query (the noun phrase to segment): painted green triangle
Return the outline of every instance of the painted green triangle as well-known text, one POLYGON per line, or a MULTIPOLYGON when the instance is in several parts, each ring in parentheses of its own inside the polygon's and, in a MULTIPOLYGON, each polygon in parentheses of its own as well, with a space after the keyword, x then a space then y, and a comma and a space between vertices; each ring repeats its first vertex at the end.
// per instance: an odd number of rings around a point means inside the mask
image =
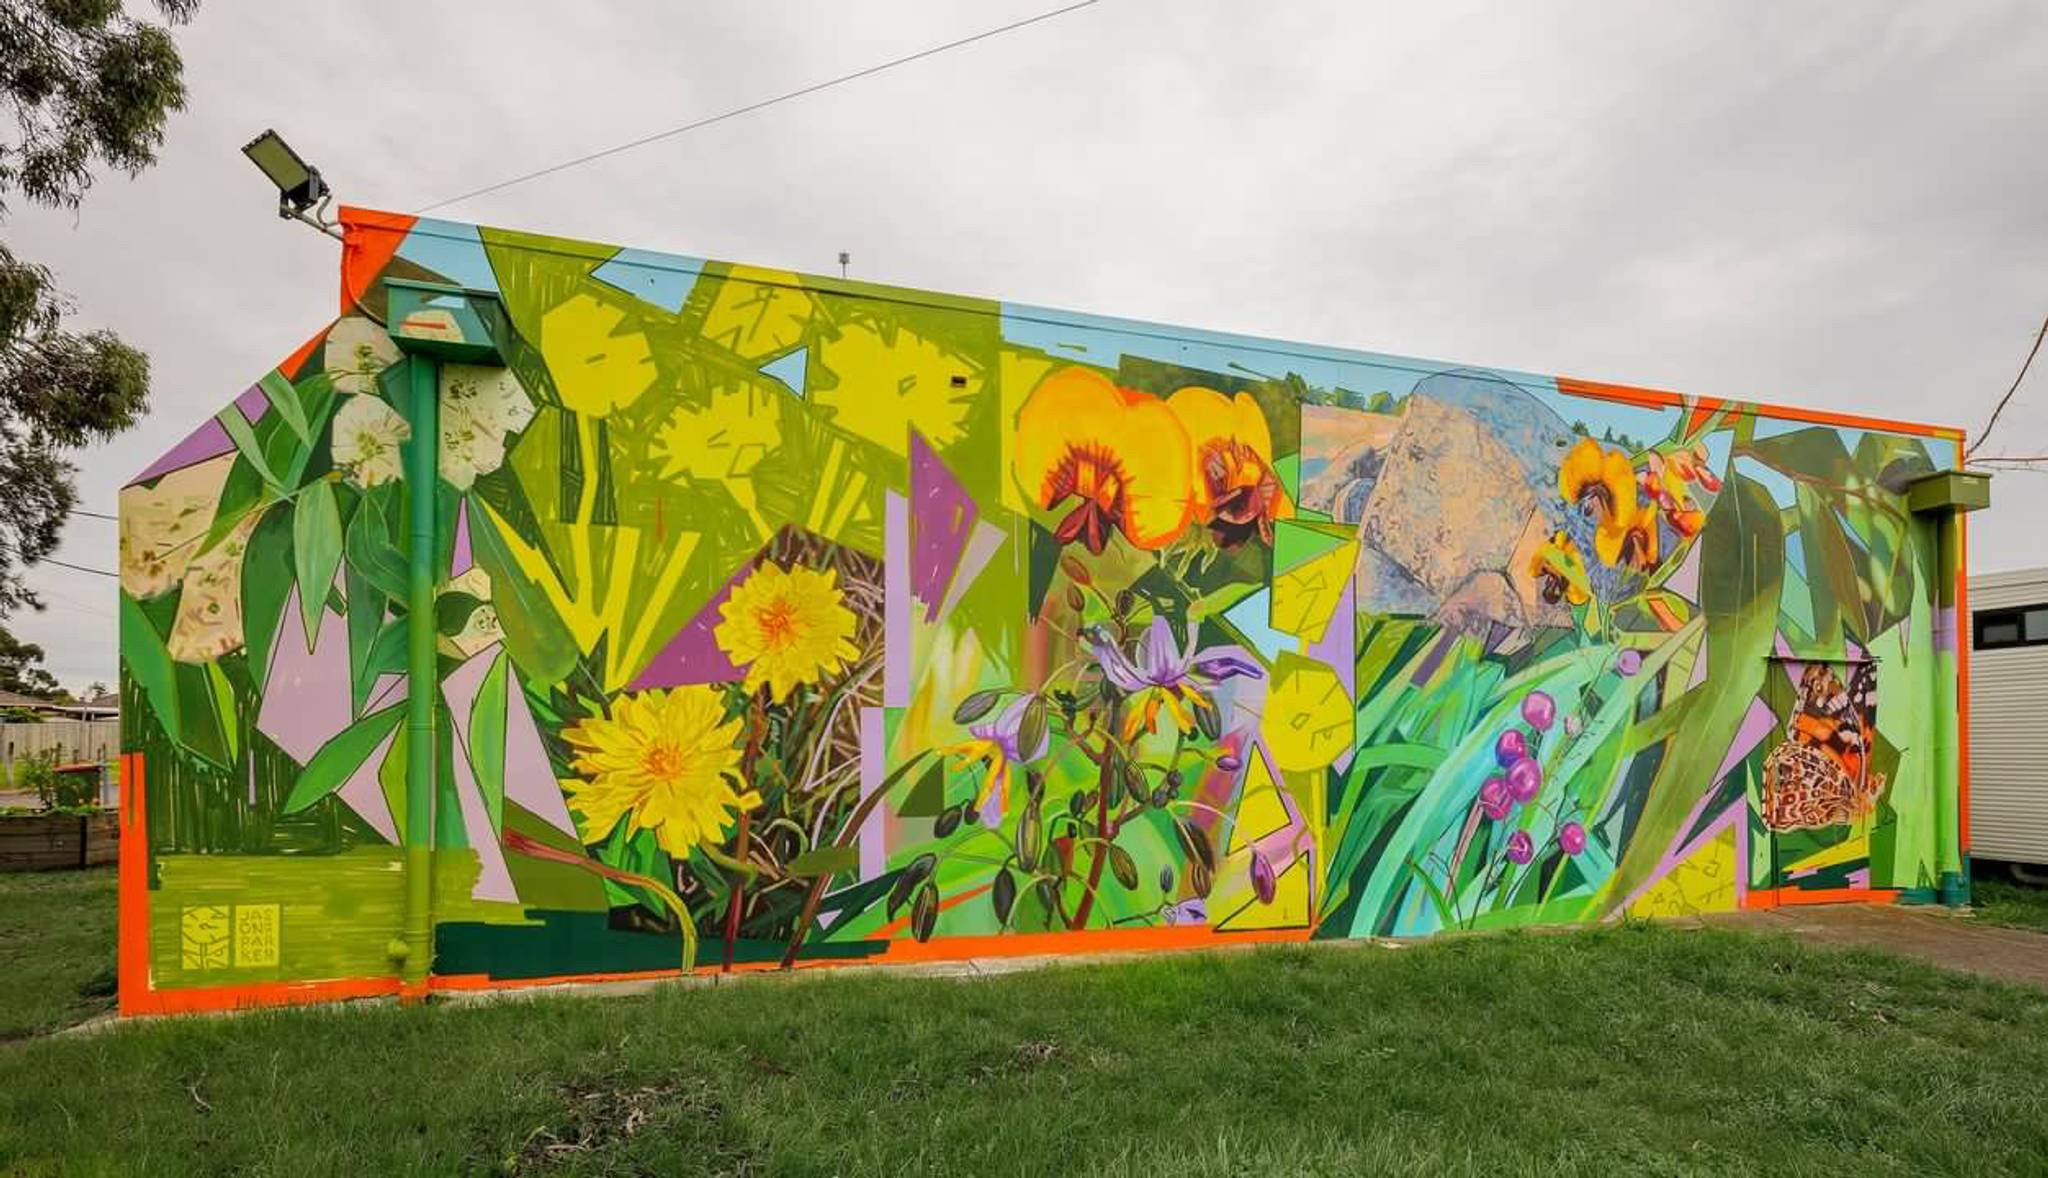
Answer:
POLYGON ((1300 496, 1300 457, 1298 452, 1279 456, 1273 463, 1273 469, 1291 498, 1298 500, 1300 496))
POLYGON ((1028 582, 1027 605, 1028 616, 1034 619, 1038 617, 1058 565, 1061 548, 1052 533, 1034 523, 1031 527, 1028 554, 1028 582))
POLYGON ((1274 567, 1277 572, 1283 572, 1327 554, 1341 546, 1351 538, 1348 526, 1331 527, 1296 521, 1277 521, 1274 527, 1274 567))

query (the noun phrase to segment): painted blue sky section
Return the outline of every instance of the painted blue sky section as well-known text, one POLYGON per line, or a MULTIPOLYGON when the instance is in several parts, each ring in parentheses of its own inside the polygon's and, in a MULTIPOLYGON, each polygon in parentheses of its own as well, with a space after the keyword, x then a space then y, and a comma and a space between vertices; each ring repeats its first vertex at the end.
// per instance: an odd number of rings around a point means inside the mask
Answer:
POLYGON ((468 224, 422 219, 408 232, 398 251, 399 257, 436 272, 455 284, 473 290, 497 292, 498 286, 476 227, 468 224))
POLYGON ((682 258, 626 247, 594 270, 591 277, 673 313, 679 312, 704 265, 701 259, 682 258))
MULTIPOLYGON (((1584 421, 1596 436, 1609 429, 1649 444, 1668 437, 1680 411, 1562 394, 1552 376, 1502 368, 1474 369, 1467 365, 1151 323, 1013 303, 1001 303, 1001 335, 1007 341, 1113 370, 1125 354, 1225 374, 1272 378, 1292 373, 1323 389, 1352 391, 1366 397, 1382 391, 1401 397, 1430 375, 1460 370, 1490 373, 1530 391, 1565 421, 1584 421)), ((702 258, 624 247, 593 270, 593 277, 672 312, 679 310, 700 273, 713 263, 702 258)), ((497 289, 475 225, 424 218, 416 223, 398 253, 471 289, 497 289)), ((932 297, 929 292, 798 276, 822 288, 913 300, 932 297)), ((1757 415, 1756 437, 1769 437, 1809 427, 1809 423, 1757 415)), ((1927 449, 1937 467, 1954 465, 1957 447, 1949 440, 1926 438, 1927 449)), ((1863 431, 1841 427, 1846 444, 1852 452, 1863 431)))
POLYGON ((808 353, 808 348, 800 348, 788 354, 760 366, 758 371, 785 384, 799 397, 805 396, 808 353))
MULTIPOLYGON (((1398 397, 1407 394, 1422 378, 1468 366, 1184 328, 1166 328, 1136 321, 1050 310, 1019 304, 1002 305, 1002 335, 1006 341, 1112 370, 1125 354, 1245 378, 1278 378, 1291 373, 1322 389, 1347 390, 1367 396, 1384 391, 1398 397)), ((1554 379, 1540 375, 1495 369, 1487 370, 1533 391, 1555 393, 1554 379)))

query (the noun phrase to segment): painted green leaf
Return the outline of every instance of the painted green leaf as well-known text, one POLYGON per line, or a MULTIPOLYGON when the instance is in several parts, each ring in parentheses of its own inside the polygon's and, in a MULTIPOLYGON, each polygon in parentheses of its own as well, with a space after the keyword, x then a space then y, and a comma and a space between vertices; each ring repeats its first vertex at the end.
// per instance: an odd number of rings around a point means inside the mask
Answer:
POLYGON ((801 877, 828 876, 857 869, 859 860, 858 847, 826 845, 803 853, 790 860, 785 869, 788 874, 801 877))
POLYGON ((233 717, 222 715, 210 671, 213 664, 177 663, 173 670, 181 726, 175 734, 184 751, 225 768, 235 760, 230 751, 230 742, 225 730, 233 717))
POLYGON ((386 616, 386 600, 383 594, 351 564, 343 568, 347 597, 346 615, 352 702, 352 712, 360 710, 377 676, 371 662, 386 616))
POLYGON ((294 512, 293 529, 294 566, 300 598, 301 615, 307 651, 313 650, 320 623, 320 618, 342 554, 342 526, 332 483, 322 480, 305 489, 298 497, 294 512))
POLYGON ((242 585, 243 626, 250 673, 260 697, 270 665, 270 655, 284 622, 284 613, 293 579, 290 556, 291 522, 288 512, 271 510, 254 528, 243 556, 242 585))
POLYGON ((287 489, 265 455, 264 448, 253 428, 237 406, 231 405, 216 414, 216 419, 223 427, 236 446, 238 453, 274 492, 282 495, 287 489))
POLYGON ((170 657, 164 640, 136 601, 124 590, 120 595, 120 649, 124 673, 140 686, 165 732, 174 736, 181 731, 179 705, 175 680, 175 665, 170 657))
POLYGON ((336 399, 330 378, 323 370, 294 383, 295 398, 300 405, 306 428, 305 441, 294 443, 284 474, 286 485, 297 486, 302 483, 305 470, 318 450, 315 442, 326 430, 336 399))
POLYGON ((1774 639, 1783 568, 1784 537, 1780 513, 1768 490, 1755 480, 1735 474, 1715 502, 1702 535, 1700 602, 1705 621, 1705 656, 1714 674, 1714 683, 1673 734, 1628 845, 1600 895, 1599 904, 1609 909, 1653 875, 1682 821, 1712 782, 1702 780, 1702 766, 1719 765, 1762 685, 1774 639))
POLYGON ((501 654, 493 660, 472 702, 469 719, 469 756, 473 772, 494 828, 502 828, 502 814, 505 788, 505 736, 508 700, 507 682, 509 673, 507 659, 501 654))
POLYGON ((395 730, 405 717, 407 707, 402 703, 370 714, 354 723, 323 745, 306 765, 282 806, 282 812, 289 814, 302 810, 334 792, 359 769, 381 742, 395 730))
POLYGON ((279 371, 273 370, 259 381, 259 387, 274 410, 303 444, 310 445, 311 435, 304 408, 297 389, 279 371))
POLYGON ((234 691, 218 660, 204 665, 215 713, 218 718, 228 760, 233 761, 239 757, 241 729, 237 716, 234 691))
POLYGON ((346 529, 344 549, 351 568, 366 579, 391 600, 404 601, 408 595, 408 570, 405 558, 393 541, 391 531, 391 515, 386 506, 389 496, 385 486, 364 493, 346 529))
POLYGON ((538 584, 520 568, 489 514, 470 508, 470 532, 475 558, 491 579, 493 603, 502 625, 505 644, 524 676, 532 682, 553 683, 566 679, 574 667, 579 654, 576 644, 538 584))

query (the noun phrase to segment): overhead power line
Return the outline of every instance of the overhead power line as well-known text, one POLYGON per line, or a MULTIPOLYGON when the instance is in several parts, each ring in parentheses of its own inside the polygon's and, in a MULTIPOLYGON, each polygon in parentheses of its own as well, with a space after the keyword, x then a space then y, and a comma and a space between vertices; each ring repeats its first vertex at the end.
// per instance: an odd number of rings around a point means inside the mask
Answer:
POLYGON ((49 564, 80 572, 111 578, 118 578, 119 574, 114 572, 70 563, 53 557, 41 557, 34 564, 49 564))
POLYGON ((93 511, 81 508, 74 507, 69 509, 70 514, 78 516, 102 520, 117 521, 119 516, 93 511))
POLYGON ((1989 436, 1992 430, 2024 379, 2036 355, 2041 348, 2044 337, 2048 337, 2048 318, 2044 318, 2041 329, 2037 333, 2033 344, 2014 381, 1995 408, 1985 426, 1976 439, 1965 451, 1965 460, 1970 458, 1989 436))
POLYGON ((414 212, 423 213, 563 171, 856 80, 1093 6, 1100 0, 1085 0, 1006 24, 768 98, 510 178, 422 206, 414 212))

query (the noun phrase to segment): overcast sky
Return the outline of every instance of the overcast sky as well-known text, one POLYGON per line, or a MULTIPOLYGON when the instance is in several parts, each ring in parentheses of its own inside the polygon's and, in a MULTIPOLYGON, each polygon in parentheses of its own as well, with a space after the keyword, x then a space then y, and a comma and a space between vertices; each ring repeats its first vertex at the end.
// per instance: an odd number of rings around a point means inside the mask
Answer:
MULTIPOLYGON (((1375 0, 1107 0, 1056 20, 448 209, 436 215, 824 273, 849 249, 857 278, 1366 349, 1976 427, 2009 383, 2048 305, 2048 4, 2014 3, 1382 3, 1375 0)), ((180 35, 191 96, 152 171, 102 180, 75 216, 18 209, 3 233, 17 252, 54 268, 90 326, 112 327, 153 357, 153 411, 146 425, 80 461, 83 506, 111 513, 120 484, 321 326, 335 309, 335 245, 270 215, 271 191, 237 149, 274 125, 353 203, 406 211, 487 183, 1057 6, 1058 0, 542 4, 494 2, 208 3, 180 35)), ((115 582, 45 566, 31 576, 51 608, 7 620, 73 688, 116 673, 115 582)), ((2048 564, 2048 475, 2012 474, 1994 485, 1995 508, 1971 518, 1974 569, 2048 564)), ((2023 387, 1989 451, 2048 452, 2048 362, 2023 387)), ((59 556, 106 570, 117 561, 114 524, 77 518, 59 556)))

